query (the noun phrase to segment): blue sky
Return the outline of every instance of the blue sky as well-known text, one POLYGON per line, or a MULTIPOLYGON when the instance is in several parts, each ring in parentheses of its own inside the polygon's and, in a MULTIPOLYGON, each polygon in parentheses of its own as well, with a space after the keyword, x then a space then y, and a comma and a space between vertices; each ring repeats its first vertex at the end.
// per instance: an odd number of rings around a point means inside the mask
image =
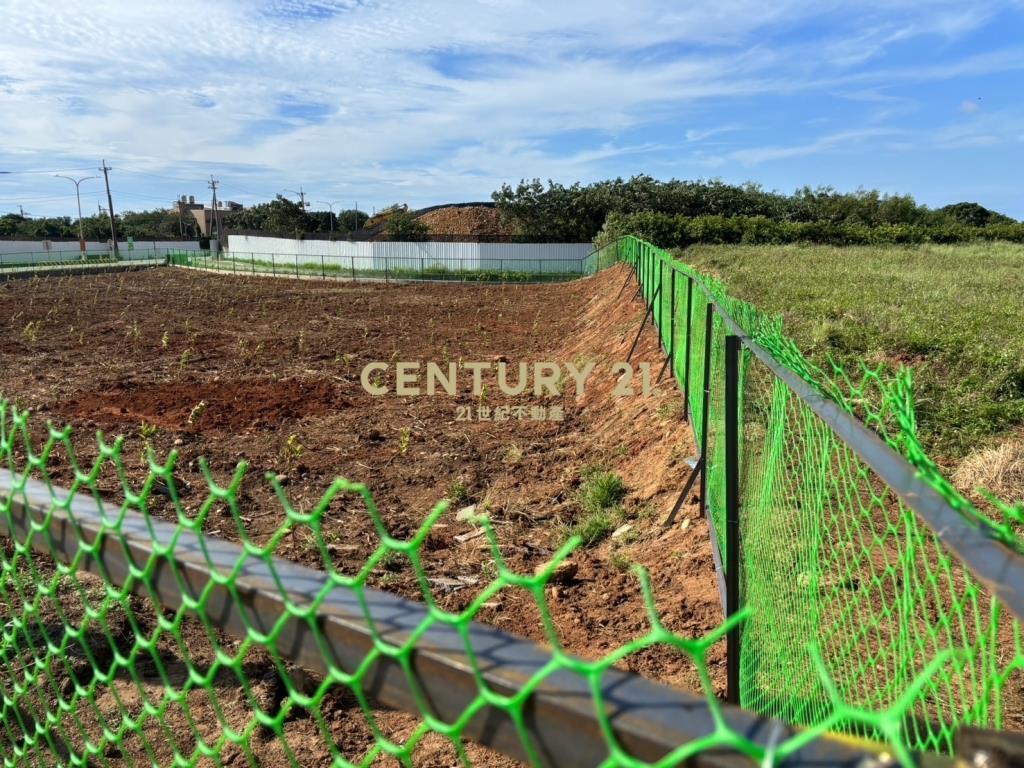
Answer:
MULTIPOLYGON (((73 186, 51 172, 92 175, 103 157, 110 163, 117 210, 163 207, 181 193, 207 199, 210 173, 221 180, 221 198, 250 203, 302 186, 310 200, 374 207, 486 199, 502 183, 536 176, 566 183, 645 173, 661 178, 720 178, 789 192, 805 184, 911 193, 931 206, 969 199, 1024 219, 1024 1, 899 0, 844 2, 721 0, 717 2, 480 0, 474 3, 439 0, 183 0, 161 4, 106 0, 84 3, 0 0, 0 172, 0 213, 23 208, 34 215, 74 214, 73 186)), ((91 213, 104 198, 100 181, 83 182, 83 208, 91 213)))

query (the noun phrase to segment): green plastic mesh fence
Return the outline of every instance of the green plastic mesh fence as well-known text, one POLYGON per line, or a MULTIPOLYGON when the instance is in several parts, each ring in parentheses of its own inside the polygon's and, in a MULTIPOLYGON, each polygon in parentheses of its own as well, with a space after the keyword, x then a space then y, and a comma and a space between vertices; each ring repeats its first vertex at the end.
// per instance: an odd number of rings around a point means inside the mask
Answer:
MULTIPOLYGON (((952 735, 961 724, 1018 725, 1020 711, 1013 674, 1024 662, 1018 625, 942 549, 940 543, 777 381, 746 359, 743 396, 743 613, 742 700, 744 706, 811 727, 770 750, 730 726, 712 692, 705 656, 731 625, 702 638, 677 637, 660 623, 646 573, 637 569, 648 608, 648 631, 597 661, 584 662, 563 652, 551 620, 544 589, 556 566, 580 543, 572 538, 541 573, 519 574, 507 568, 493 531, 483 519, 497 572, 462 613, 439 609, 419 559, 424 543, 446 507, 438 505, 407 541, 391 536, 366 487, 339 479, 312 510, 295 509, 271 475, 280 505, 280 527, 259 544, 248 538, 238 502, 246 467, 242 464, 225 487, 203 466, 209 490, 202 504, 185 508, 175 486, 173 453, 163 465, 149 455, 149 477, 133 486, 123 468, 121 442, 99 442, 96 461, 80 465, 68 429, 33 427, 27 414, 0 400, 0 595, 5 617, 0 640, 0 754, 5 765, 346 766, 393 760, 406 764, 497 763, 503 759, 466 741, 467 724, 482 707, 499 708, 515 723, 524 756, 540 763, 522 716, 524 704, 544 679, 567 672, 581 677, 594 692, 613 666, 646 647, 664 645, 690 658, 700 673, 716 727, 698 739, 680 745, 659 764, 671 765, 710 748, 728 748, 770 765, 831 730, 882 738, 906 764, 916 749, 950 750, 952 735), (396 646, 373 628, 373 643, 359 663, 345 667, 323 649, 316 602, 288 605, 289 618, 307 625, 326 673, 312 676, 279 650, 282 625, 225 633, 207 591, 170 606, 156 590, 157 568, 174 550, 156 542, 148 557, 127 557, 128 523, 148 525, 156 497, 175 538, 193 535, 204 553, 218 546, 217 530, 231 529, 240 546, 228 567, 210 562, 211 582, 231 591, 248 563, 281 570, 281 542, 297 533, 321 556, 325 584, 369 595, 368 579, 394 556, 408 558, 418 578, 424 609, 410 641, 396 646), (385 656, 409 669, 418 638, 434 626, 449 626, 466 635, 481 604, 503 589, 525 590, 536 601, 548 638, 550 660, 513 695, 500 695, 477 673, 475 697, 457 717, 442 720, 420 696, 410 705, 411 717, 398 723, 375 705, 368 669, 385 656), (377 531, 380 545, 354 573, 337 569, 324 523, 331 502, 342 495, 358 498, 377 531), (48 490, 41 518, 26 526, 15 510, 30 480, 48 490), (103 512, 98 536, 76 530, 71 499, 87 500, 103 512), (126 567, 118 572, 86 568, 100 547, 125 549, 126 567), (70 516, 72 525, 56 528, 56 514, 70 516)), ((816 386, 871 422, 919 466, 927 461, 914 442, 908 379, 889 385, 870 374, 859 389, 834 383, 801 357, 775 324, 725 294, 651 246, 628 238, 588 259, 588 272, 623 258, 636 266, 679 383, 684 384, 698 436, 708 427, 707 495, 717 527, 723 514, 721 361, 725 327, 713 312, 708 340, 706 284, 757 341, 816 386), (878 390, 880 409, 865 388, 878 390)), ((932 467, 930 478, 973 524, 985 524, 1014 544, 1015 510, 1002 522, 989 522, 951 490, 932 467)), ((608 766, 645 766, 618 742, 604 710, 596 707, 608 766)), ((482 664, 466 646, 474 670, 482 664)))
MULTIPOLYGON (((907 743, 915 749, 951 752, 956 729, 965 725, 1024 730, 1024 696, 1020 673, 1023 663, 1020 622, 946 550, 942 542, 803 401, 761 361, 745 349, 740 366, 741 489, 740 493, 741 603, 750 613, 741 630, 740 699, 742 706, 792 722, 813 725, 832 717, 835 696, 868 710, 900 709, 907 743), (928 669, 928 681, 914 685, 928 669)), ((965 525, 981 527, 1019 553, 1024 510, 994 501, 1002 519, 983 514, 945 480, 917 442, 910 371, 902 370, 888 382, 874 369, 852 374, 837 368, 829 374, 806 359, 782 331, 781 322, 728 295, 723 286, 648 243, 629 237, 612 246, 635 268, 677 379, 686 392, 696 438, 707 442, 707 502, 724 558, 724 329, 718 311, 708 312, 712 298, 756 344, 818 391, 874 429, 917 470, 919 476, 961 513, 965 525)), ((847 729, 858 734, 884 738, 873 724, 849 722, 847 729)))

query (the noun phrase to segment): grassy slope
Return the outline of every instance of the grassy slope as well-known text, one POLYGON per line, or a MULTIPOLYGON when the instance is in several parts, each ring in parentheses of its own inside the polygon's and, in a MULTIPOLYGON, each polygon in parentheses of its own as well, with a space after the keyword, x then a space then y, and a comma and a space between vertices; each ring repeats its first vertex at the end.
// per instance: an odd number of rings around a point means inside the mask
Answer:
POLYGON ((925 447, 939 460, 952 461, 1003 436, 1019 432, 1024 424, 1024 245, 980 244, 976 245, 901 247, 753 246, 698 246, 679 253, 681 259, 723 280, 737 296, 784 317, 785 328, 814 360, 823 361, 830 354, 842 364, 861 359, 894 367, 904 362, 914 368, 920 430, 925 447))

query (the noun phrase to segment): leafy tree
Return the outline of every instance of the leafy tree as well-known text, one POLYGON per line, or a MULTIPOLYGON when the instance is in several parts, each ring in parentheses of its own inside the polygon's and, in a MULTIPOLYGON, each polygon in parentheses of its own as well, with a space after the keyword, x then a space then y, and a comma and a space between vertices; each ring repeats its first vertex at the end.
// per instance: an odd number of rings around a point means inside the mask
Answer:
POLYGON ((635 176, 627 180, 619 178, 583 186, 577 183, 569 187, 549 181, 546 187, 539 179, 521 181, 515 188, 506 184, 492 196, 504 220, 513 226, 519 238, 527 240, 591 241, 612 216, 651 213, 702 219, 708 217, 762 217, 772 222, 793 222, 870 227, 897 226, 914 227, 965 224, 971 226, 985 226, 989 223, 1013 223, 1012 219, 990 212, 975 204, 959 204, 936 212, 918 204, 910 195, 884 195, 874 189, 843 193, 831 187, 803 187, 791 195, 766 190, 754 183, 735 185, 718 180, 680 180, 658 181, 649 176, 635 176))
MULTIPOLYGON (((223 225, 225 229, 237 229, 263 231, 280 235, 293 236, 299 233, 317 231, 315 219, 297 203, 279 194, 272 202, 252 206, 242 211, 222 214, 223 225)), ((324 220, 324 232, 328 229, 324 220)))
POLYGON ((975 227, 986 227, 992 224, 1007 224, 1014 223, 1013 219, 1004 215, 990 210, 977 203, 969 202, 961 202, 940 208, 936 212, 939 216, 952 222, 975 227))
POLYGON ((385 234, 388 240, 396 241, 415 242, 428 240, 429 235, 429 228, 426 224, 415 217, 412 213, 405 209, 398 209, 388 214, 384 227, 385 234))
POLYGON ((336 219, 336 230, 344 232, 354 232, 362 228, 369 218, 369 215, 361 211, 354 209, 348 209, 338 213, 336 219))

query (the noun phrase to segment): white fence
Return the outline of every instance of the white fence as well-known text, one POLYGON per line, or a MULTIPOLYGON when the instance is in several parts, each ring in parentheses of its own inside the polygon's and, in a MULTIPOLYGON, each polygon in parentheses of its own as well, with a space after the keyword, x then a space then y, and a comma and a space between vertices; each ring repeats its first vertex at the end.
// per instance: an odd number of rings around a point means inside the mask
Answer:
MULTIPOLYGON (((36 265, 72 262, 81 257, 79 241, 48 241, 0 240, 0 267, 15 265, 36 265)), ((118 254, 121 260, 145 260, 164 257, 168 250, 181 251, 199 251, 199 241, 158 241, 147 240, 131 243, 118 241, 118 254)), ((90 255, 107 255, 111 252, 107 241, 98 242, 86 241, 86 253, 90 255)))
POLYGON ((357 271, 376 271, 410 269, 423 272, 433 269, 545 273, 577 272, 580 268, 580 262, 595 250, 591 243, 549 244, 416 242, 360 242, 287 239, 240 235, 228 235, 228 254, 235 259, 271 260, 289 265, 319 265, 323 263, 347 266, 357 271))

